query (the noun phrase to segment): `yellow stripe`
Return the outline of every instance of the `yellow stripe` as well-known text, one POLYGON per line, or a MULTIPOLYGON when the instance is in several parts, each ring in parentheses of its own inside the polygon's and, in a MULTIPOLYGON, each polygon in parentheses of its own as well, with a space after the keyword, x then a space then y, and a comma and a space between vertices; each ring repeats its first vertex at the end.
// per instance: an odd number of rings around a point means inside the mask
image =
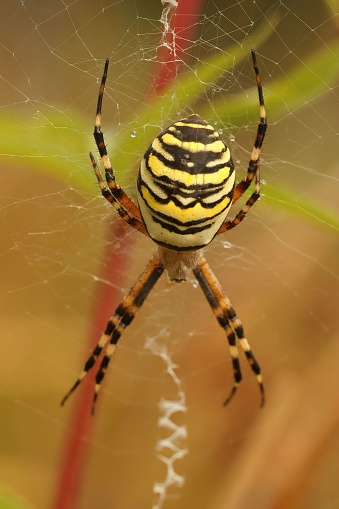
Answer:
POLYGON ((165 133, 162 137, 163 142, 169 145, 173 146, 177 146, 192 153, 203 152, 210 152, 219 153, 225 149, 225 143, 220 139, 215 141, 210 144, 205 144, 197 142, 188 142, 179 140, 174 136, 169 133, 165 133))
POLYGON ((183 223, 198 220, 207 220, 212 217, 221 213, 229 203, 230 199, 226 197, 224 200, 211 209, 206 209, 202 207, 200 203, 198 203, 192 208, 184 210, 177 206, 172 202, 165 204, 158 203, 152 196, 147 189, 142 186, 141 193, 143 198, 147 205, 155 211, 165 215, 169 217, 169 222, 171 217, 173 217, 177 220, 183 223))
MULTIPOLYGON (((185 186, 190 186, 218 185, 225 181, 230 176, 230 168, 227 166, 222 167, 216 172, 210 174, 202 173, 192 175, 184 171, 170 168, 164 165, 163 162, 158 159, 155 154, 151 154, 148 158, 148 164, 153 173, 157 177, 161 177, 166 176, 173 182, 181 183, 185 186)), ((143 177, 143 171, 142 173, 142 179, 143 177)))
POLYGON ((159 139, 160 138, 155 138, 153 142, 152 143, 152 148, 157 152, 163 157, 169 161, 173 162, 175 160, 174 159, 173 155, 168 152, 164 149, 163 145, 159 139))
MULTIPOLYGON (((169 128, 170 130, 174 130, 174 126, 178 126, 180 127, 182 126, 191 128, 196 129, 205 129, 209 130, 214 131, 214 128, 208 124, 206 125, 197 124, 193 123, 187 123, 180 121, 179 121, 169 128)), ((217 132, 216 134, 218 134, 217 132)))
POLYGON ((219 159, 215 159, 208 162, 207 162, 205 166, 208 168, 212 168, 216 166, 221 164, 225 164, 229 162, 230 158, 231 158, 229 149, 226 150, 226 151, 222 153, 220 158, 219 159))

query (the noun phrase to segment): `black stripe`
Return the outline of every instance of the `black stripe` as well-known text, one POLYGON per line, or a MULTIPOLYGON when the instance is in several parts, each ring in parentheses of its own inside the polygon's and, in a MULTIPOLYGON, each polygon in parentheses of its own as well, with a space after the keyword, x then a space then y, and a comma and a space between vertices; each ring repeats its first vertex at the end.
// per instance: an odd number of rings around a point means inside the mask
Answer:
POLYGON ((150 211, 152 215, 152 219, 162 225, 167 230, 172 231, 169 227, 174 228, 177 233, 187 234, 187 227, 192 227, 198 225, 206 224, 206 226, 200 226, 201 230, 211 227, 210 223, 214 223, 213 219, 218 217, 223 214, 223 212, 229 208, 231 204, 231 202, 218 213, 208 218, 203 218, 198 220, 194 220, 183 222, 171 216, 168 216, 160 212, 156 211, 149 206, 147 202, 145 202, 150 211), (174 224, 185 228, 184 232, 175 227, 174 224))
POLYGON ((265 137, 265 135, 267 128, 266 119, 261 119, 261 123, 258 126, 256 139, 254 145, 255 148, 261 148, 265 137))
POLYGON ((160 264, 156 265, 152 273, 149 275, 147 280, 140 291, 137 295, 134 300, 134 304, 139 308, 141 307, 151 290, 164 271, 164 267, 159 263, 160 264))
MULTIPOLYGON (((218 199, 210 203, 204 201, 204 197, 208 197, 205 195, 200 197, 199 193, 194 193, 199 197, 187 204, 184 204, 175 196, 180 193, 175 192, 174 194, 173 192, 165 198, 158 196, 145 182, 141 180, 141 184, 146 188, 154 199, 160 204, 164 205, 172 202, 182 210, 186 210, 195 207, 198 202, 205 209, 211 209, 215 207, 227 197, 231 199, 233 194, 233 189, 228 193, 224 194, 218 199)), ((148 203, 144 196, 142 197, 149 208, 150 208, 148 203)), ((209 196, 216 193, 211 192, 209 196)), ((184 197, 192 198, 192 196, 186 196, 184 197)), ((141 195, 142 193, 142 189, 140 189, 141 195)), ((167 191, 162 188, 165 192, 167 191)))
POLYGON ((173 161, 169 160, 151 147, 145 152, 144 159, 146 163, 146 167, 153 173, 149 165, 149 158, 152 153, 165 167, 164 171, 166 171, 166 167, 171 169, 178 170, 188 173, 189 175, 210 174, 216 173, 221 169, 225 167, 233 169, 234 167, 233 162, 231 157, 226 161, 211 167, 207 167, 206 164, 214 160, 220 159, 224 151, 217 153, 205 151, 194 153, 188 153, 188 151, 175 146, 170 146, 163 143, 164 150, 165 150, 173 156, 173 161), (191 167, 186 164, 191 161, 195 164, 191 167), (185 157, 189 154, 189 158, 185 157))
MULTIPOLYGON (((172 180, 170 185, 156 178, 153 179, 155 186, 159 187, 168 197, 173 194, 179 196, 186 198, 199 198, 204 199, 209 197, 223 190, 224 186, 227 181, 229 177, 226 178, 224 183, 215 185, 209 184, 203 189, 199 186, 195 186, 195 189, 192 190, 183 185, 179 187, 174 186, 172 180)), ((144 186, 151 191, 145 181, 144 181, 140 175, 140 180, 139 191, 140 189, 140 185, 144 185, 144 186)), ((227 196, 231 198, 233 195, 233 187, 227 196)))
MULTIPOLYGON (((204 125, 202 126, 207 126, 209 125, 208 122, 203 119, 198 115, 197 114, 193 114, 179 121, 182 123, 193 124, 204 125)), ((176 125, 177 121, 175 124, 172 125, 176 125)))
MULTIPOLYGON (((196 152, 192 152, 188 149, 174 145, 167 144, 160 139, 161 144, 165 151, 172 155, 174 161, 170 161, 164 157, 154 149, 152 147, 150 152, 157 156, 168 167, 185 171, 191 174, 202 173, 216 173, 216 166, 210 167, 206 167, 207 163, 221 158, 223 154, 227 151, 227 147, 219 152, 210 151, 208 149, 196 152), (194 167, 187 166, 188 161, 194 162, 194 167)), ((223 163, 222 166, 229 166, 229 159, 223 163)))
POLYGON ((259 375, 261 373, 261 369, 251 350, 244 352, 246 357, 248 360, 252 370, 256 375, 259 375))
POLYGON ((200 285, 201 288, 208 302, 212 309, 213 310, 219 308, 219 303, 215 295, 212 291, 200 267, 198 266, 193 269, 193 272, 200 285))
POLYGON ((194 250, 198 250, 203 248, 206 247, 206 242, 200 245, 192 244, 193 245, 183 246, 182 245, 178 246, 173 244, 171 244, 157 240, 157 244, 170 250, 178 252, 188 252, 194 250))
POLYGON ((168 133, 173 136, 180 141, 185 142, 203 143, 203 144, 207 145, 219 140, 223 141, 220 137, 218 133, 209 129, 189 127, 190 126, 177 126, 177 124, 174 124, 175 130, 173 130, 170 128, 166 129, 159 137, 159 138, 163 144, 162 136, 168 133))
MULTIPOLYGON (((200 226, 192 226, 184 229, 183 231, 172 224, 166 223, 162 221, 158 218, 157 217, 153 217, 153 221, 156 223, 160 224, 162 228, 172 233, 176 233, 182 235, 182 236, 194 234, 207 230, 213 225, 211 224, 207 224, 200 226)), ((157 240, 157 243, 163 245, 167 245, 164 243, 162 243, 157 240)), ((194 246, 194 249, 198 249, 198 246, 194 246)), ((205 246, 206 244, 205 242, 201 247, 205 246)), ((180 250, 185 250, 185 248, 180 248, 180 250)), ((190 250, 193 249, 188 247, 187 250, 190 250)))

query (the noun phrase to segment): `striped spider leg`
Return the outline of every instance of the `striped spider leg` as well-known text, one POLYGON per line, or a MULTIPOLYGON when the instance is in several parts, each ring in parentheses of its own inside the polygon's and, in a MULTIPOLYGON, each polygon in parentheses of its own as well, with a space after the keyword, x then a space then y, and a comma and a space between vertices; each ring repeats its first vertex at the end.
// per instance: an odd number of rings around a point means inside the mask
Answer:
POLYGON ((230 394, 224 402, 224 406, 229 402, 235 393, 242 377, 238 355, 237 340, 244 352, 250 366, 256 377, 261 394, 261 406, 264 405, 265 398, 263 382, 260 367, 253 354, 247 339, 244 334, 243 326, 229 300, 225 294, 220 284, 204 258, 200 257, 196 267, 192 270, 199 283, 202 290, 206 297, 219 324, 225 331, 229 345, 232 362, 234 377, 234 384, 230 394))
POLYGON ((114 174, 107 151, 106 146, 101 128, 101 117, 103 97, 107 76, 109 63, 109 59, 106 59, 104 70, 99 91, 95 121, 94 131, 93 135, 105 170, 105 176, 108 188, 105 185, 92 153, 90 152, 90 159, 103 196, 107 199, 120 215, 130 226, 147 235, 146 230, 142 221, 140 212, 138 208, 116 182, 114 174))
POLYGON ((109 62, 106 60, 98 98, 94 132, 95 141, 104 167, 107 186, 103 181, 92 152, 90 158, 102 194, 117 211, 123 220, 130 226, 151 238, 157 245, 158 249, 134 285, 109 320, 105 330, 87 361, 79 377, 63 399, 62 405, 83 380, 102 354, 102 359, 97 372, 93 400, 93 411, 100 387, 109 363, 124 330, 131 322, 161 275, 165 271, 172 282, 186 281, 192 270, 221 327, 225 330, 233 366, 234 384, 226 403, 232 398, 241 380, 237 343, 244 352, 259 385, 262 405, 264 401, 264 390, 260 367, 253 354, 243 331, 243 327, 232 306, 202 254, 202 248, 208 245, 216 235, 235 227, 241 222, 260 195, 260 170, 259 166, 260 152, 264 139, 267 125, 261 81, 254 50, 252 56, 258 90, 260 109, 260 120, 246 176, 239 184, 235 184, 234 165, 228 148, 216 130, 198 115, 193 114, 171 125, 155 138, 142 159, 138 173, 137 188, 138 206, 133 203, 116 182, 101 129, 101 110, 109 62), (233 220, 225 220, 233 203, 239 199, 250 185, 254 178, 255 190, 233 220))
POLYGON ((108 321, 106 328, 102 336, 93 350, 77 380, 61 401, 62 406, 69 397, 85 378, 90 370, 94 365, 105 347, 107 347, 95 378, 95 384, 92 409, 92 413, 94 414, 95 405, 102 381, 105 375, 107 368, 116 348, 117 343, 126 327, 132 322, 138 309, 140 308, 164 270, 157 254, 155 254, 139 277, 136 283, 118 306, 115 312, 108 321))
POLYGON ((259 109, 260 121, 258 124, 256 136, 250 159, 246 177, 235 186, 233 199, 232 203, 235 203, 244 193, 248 189, 254 178, 255 182, 255 186, 254 191, 240 211, 237 214, 233 220, 225 220, 225 221, 218 232, 218 235, 231 229, 238 225, 244 218, 249 210, 260 197, 260 153, 264 141, 267 128, 267 122, 264 101, 261 79, 256 59, 256 55, 253 49, 251 53, 256 79, 259 101, 259 109))

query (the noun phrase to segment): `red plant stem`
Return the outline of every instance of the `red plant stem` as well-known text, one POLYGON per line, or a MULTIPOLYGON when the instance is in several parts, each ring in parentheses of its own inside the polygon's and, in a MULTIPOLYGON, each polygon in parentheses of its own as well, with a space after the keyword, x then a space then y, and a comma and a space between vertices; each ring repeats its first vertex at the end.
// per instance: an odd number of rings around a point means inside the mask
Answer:
MULTIPOLYGON (((87 381, 75 396, 78 401, 68 429, 65 446, 55 498, 52 505, 52 509, 75 509, 78 501, 78 494, 82 483, 90 442, 89 438, 93 428, 93 419, 91 412, 93 393, 94 373, 89 373, 87 381)), ((100 336, 101 332, 107 321, 107 308, 112 312, 118 303, 121 294, 116 288, 122 286, 128 262, 126 254, 127 242, 132 242, 133 236, 125 236, 126 226, 117 217, 117 224, 109 236, 113 244, 114 238, 125 238, 123 248, 112 249, 110 241, 107 245, 101 272, 102 278, 114 282, 115 288, 105 284, 99 284, 95 302, 97 303, 93 315, 92 326, 89 337, 89 345, 92 349, 100 336)), ((160 62, 160 67, 156 76, 154 89, 156 93, 161 91, 176 77, 178 60, 183 59, 186 48, 191 44, 195 28, 195 23, 202 7, 204 0, 179 0, 178 6, 171 19, 170 26, 170 31, 172 35, 172 49, 174 53, 168 48, 160 62)))
MULTIPOLYGON (((68 430, 60 474, 59 481, 52 507, 54 509, 72 509, 76 507, 77 497, 83 475, 90 443, 89 438, 93 429, 94 419, 91 413, 93 398, 95 370, 91 370, 85 381, 67 403, 67 405, 75 404, 75 409, 68 430)), ((89 345, 91 349, 95 346, 110 315, 115 308, 121 296, 118 289, 123 283, 128 263, 126 253, 132 240, 133 236, 126 236, 127 225, 118 219, 115 228, 111 229, 103 259, 101 271, 101 279, 115 282, 114 287, 102 283, 98 283, 94 312, 92 318, 92 325, 89 336, 89 345), (112 244, 116 238, 123 238, 124 242, 121 247, 112 249, 112 244)))

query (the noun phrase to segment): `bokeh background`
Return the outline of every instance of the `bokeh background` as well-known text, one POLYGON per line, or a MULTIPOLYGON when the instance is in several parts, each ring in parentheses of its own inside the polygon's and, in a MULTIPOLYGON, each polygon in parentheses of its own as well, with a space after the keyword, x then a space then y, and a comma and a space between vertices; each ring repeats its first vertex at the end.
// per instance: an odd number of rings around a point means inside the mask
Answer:
MULTIPOLYGON (((249 42, 257 48, 266 99, 269 127, 262 158, 263 196, 242 225, 210 245, 204 252, 238 313, 264 375, 267 398, 266 406, 260 410, 258 389, 246 361, 242 359, 244 379, 234 400, 226 409, 222 404, 233 382, 225 337, 193 279, 184 285, 168 286, 163 277, 130 328, 126 331, 107 375, 96 413, 79 437, 82 450, 79 483, 71 506, 77 509, 155 507, 154 483, 163 481, 167 472, 156 451, 157 442, 170 433, 158 426, 162 398, 176 400, 184 390, 187 411, 174 414, 173 420, 188 431, 177 447, 189 452, 174 463, 175 471, 186 480, 183 486, 169 488, 163 508, 273 508, 328 509, 338 507, 339 436, 338 245, 338 134, 339 130, 338 73, 325 79, 317 66, 314 72, 318 85, 309 96, 308 80, 319 51, 338 68, 338 55, 332 47, 338 36, 338 2, 252 1, 225 2, 201 2, 199 17, 192 17, 193 30, 178 69, 190 73, 212 55, 249 42), (172 359, 178 379, 176 384, 164 360, 154 351, 159 349, 172 359), (293 69, 300 69, 298 84, 289 78, 293 69), (271 27, 269 36, 261 37, 259 26, 271 27), (153 352, 146 346, 153 342, 153 352)), ((13 0, 2 6, 0 34, 1 258, 0 481, 4 507, 56 508, 72 440, 78 431, 75 421, 82 399, 80 390, 62 409, 59 402, 78 374, 89 351, 89 337, 93 335, 93 317, 102 314, 101 330, 112 311, 112 303, 103 296, 112 293, 115 305, 133 283, 155 249, 150 240, 117 224, 120 219, 100 196, 89 162, 88 152, 95 149, 92 133, 98 88, 104 58, 111 59, 103 117, 105 136, 115 166, 126 152, 134 161, 129 173, 118 173, 127 193, 133 195, 141 144, 146 150, 150 125, 159 131, 193 109, 189 97, 184 109, 174 95, 169 117, 153 104, 154 83, 163 53, 164 21, 161 1, 22 1, 13 0), (158 120, 145 123, 139 111, 155 110, 158 120), (117 253, 112 266, 108 266, 108 253, 117 253)), ((245 113, 258 104, 250 60, 248 56, 205 89, 193 108, 221 129, 236 162, 239 179, 244 176, 255 134, 257 114, 225 115, 233 100, 243 99, 245 113)))

